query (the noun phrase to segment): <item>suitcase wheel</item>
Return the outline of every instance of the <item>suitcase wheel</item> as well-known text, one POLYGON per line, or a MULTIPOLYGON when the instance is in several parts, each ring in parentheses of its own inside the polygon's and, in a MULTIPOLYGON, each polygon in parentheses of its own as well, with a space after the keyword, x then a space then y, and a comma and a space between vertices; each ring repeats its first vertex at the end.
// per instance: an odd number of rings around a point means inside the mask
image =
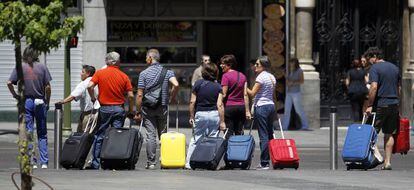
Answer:
POLYGON ((297 168, 299 167, 295 167, 295 170, 299 169, 297 168))
POLYGON ((348 172, 350 169, 350 167, 348 165, 346 169, 348 172))

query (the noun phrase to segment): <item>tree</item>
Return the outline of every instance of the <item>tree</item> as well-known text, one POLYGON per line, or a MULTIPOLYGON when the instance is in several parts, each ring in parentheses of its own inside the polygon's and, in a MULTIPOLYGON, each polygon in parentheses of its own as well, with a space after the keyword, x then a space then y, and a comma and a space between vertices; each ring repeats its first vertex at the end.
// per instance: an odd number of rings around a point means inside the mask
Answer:
POLYGON ((63 40, 67 40, 69 36, 77 34, 83 27, 83 17, 78 16, 62 18, 65 12, 67 5, 67 1, 55 0, 37 0, 31 1, 8 1, 4 3, 0 3, 0 42, 6 40, 11 40, 14 45, 16 68, 18 79, 18 93, 20 97, 17 101, 18 114, 19 154, 18 158, 20 167, 21 177, 21 189, 32 189, 31 175, 32 171, 30 163, 31 155, 28 151, 28 145, 32 140, 32 136, 27 133, 25 126, 25 99, 23 94, 24 86, 24 74, 22 68, 22 59, 21 42, 24 37, 27 43, 39 52, 46 53, 50 52, 50 50, 58 48, 63 40))

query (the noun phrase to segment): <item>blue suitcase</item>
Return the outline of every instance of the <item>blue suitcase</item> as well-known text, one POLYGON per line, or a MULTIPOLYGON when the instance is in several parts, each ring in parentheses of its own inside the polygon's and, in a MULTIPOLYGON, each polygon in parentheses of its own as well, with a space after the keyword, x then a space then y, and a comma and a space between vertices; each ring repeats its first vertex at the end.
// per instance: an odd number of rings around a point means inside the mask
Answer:
MULTIPOLYGON (((365 170, 374 168, 378 164, 375 164, 374 148, 377 141, 377 134, 373 126, 374 125, 362 124, 353 124, 348 127, 347 134, 345 140, 342 153, 342 158, 347 167, 347 170, 354 169, 363 169, 365 170)), ((374 113, 373 124, 375 120, 375 115, 374 113)), ((364 124, 365 116, 364 114, 364 118, 362 123, 364 124)))
POLYGON ((227 148, 224 159, 226 166, 226 168, 231 169, 238 168, 245 169, 249 169, 251 164, 252 159, 255 146, 255 142, 253 136, 251 135, 252 125, 253 127, 253 122, 252 120, 250 131, 248 135, 235 135, 230 137, 228 141, 227 148))

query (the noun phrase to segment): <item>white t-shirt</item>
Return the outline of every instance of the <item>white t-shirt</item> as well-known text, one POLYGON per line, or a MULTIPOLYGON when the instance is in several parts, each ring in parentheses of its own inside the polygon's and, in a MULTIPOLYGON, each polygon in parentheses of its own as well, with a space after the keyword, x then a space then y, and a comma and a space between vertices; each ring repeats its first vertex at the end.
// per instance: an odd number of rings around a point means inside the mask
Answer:
POLYGON ((274 104, 273 97, 274 89, 276 85, 276 80, 274 76, 270 73, 266 71, 262 71, 257 77, 255 82, 256 82, 260 84, 260 88, 258 92, 255 97, 254 102, 255 102, 255 106, 260 106, 265 105, 274 104))
MULTIPOLYGON (((71 96, 75 97, 75 101, 79 101, 80 99, 80 108, 82 112, 90 111, 94 108, 95 109, 99 109, 100 105, 98 101, 95 101, 95 105, 93 106, 90 96, 87 90, 87 87, 92 77, 88 77, 83 81, 80 82, 71 93, 71 96)), ((97 99, 98 93, 98 87, 95 87, 95 96, 97 99)))

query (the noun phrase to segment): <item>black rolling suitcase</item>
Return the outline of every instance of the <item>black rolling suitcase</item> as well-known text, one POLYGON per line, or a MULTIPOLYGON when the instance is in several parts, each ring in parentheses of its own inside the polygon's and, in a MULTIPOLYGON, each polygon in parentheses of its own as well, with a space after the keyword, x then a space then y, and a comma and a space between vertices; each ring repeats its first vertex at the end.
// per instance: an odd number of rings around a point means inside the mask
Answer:
POLYGON ((218 165, 224 154, 226 150, 227 145, 227 141, 225 138, 227 131, 226 129, 226 132, 223 137, 219 137, 218 134, 220 131, 217 132, 216 135, 206 137, 202 137, 197 143, 196 147, 193 152, 190 159, 190 165, 193 170, 198 169, 216 170, 218 165))
POLYGON ((60 164, 63 168, 70 169, 83 169, 85 161, 93 143, 94 137, 94 130, 96 126, 97 120, 97 113, 94 112, 88 121, 84 132, 75 132, 70 135, 68 139, 64 143, 61 155, 60 164))
MULTIPOLYGON (((131 124, 129 128, 110 128, 106 133, 104 137, 102 148, 100 156, 102 169, 116 169, 120 170, 125 169, 130 170, 134 170, 139 157, 139 153, 142 147, 143 139, 141 132, 135 128, 131 128, 131 124)), ((141 123, 140 130, 142 126, 142 120, 141 123)))

